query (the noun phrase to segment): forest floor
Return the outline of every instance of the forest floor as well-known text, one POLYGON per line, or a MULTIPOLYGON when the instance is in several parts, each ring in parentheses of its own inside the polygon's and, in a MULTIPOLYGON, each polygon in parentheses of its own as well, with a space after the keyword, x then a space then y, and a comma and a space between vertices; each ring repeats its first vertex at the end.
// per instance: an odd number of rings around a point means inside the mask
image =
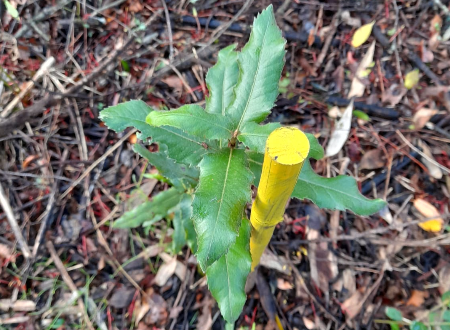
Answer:
POLYGON ((278 329, 273 321, 278 314, 284 329, 399 329, 416 319, 436 329, 449 329, 449 315, 444 313, 450 302, 445 293, 450 290, 450 233, 449 218, 450 192, 450 2, 446 0, 273 1, 161 0, 57 0, 49 1, 5 0, 0 3, 0 276, 0 329, 223 329, 225 324, 188 247, 174 258, 160 243, 171 241, 170 221, 158 221, 147 235, 142 229, 112 229, 111 223, 142 200, 136 188, 150 198, 168 186, 142 174, 156 172, 130 149, 137 136, 128 130, 121 134, 111 131, 98 119, 101 109, 130 99, 140 99, 156 109, 174 109, 184 104, 205 102, 205 73, 216 62, 219 49, 236 42, 239 50, 247 41, 254 15, 273 3, 277 21, 287 40, 285 65, 280 83, 281 93, 269 119, 313 133, 325 148, 334 148, 333 130, 347 104, 351 85, 364 63, 360 97, 356 98, 351 126, 346 143, 335 155, 313 163, 316 172, 329 178, 343 173, 355 177, 364 196, 384 198, 389 206, 371 217, 360 217, 349 212, 323 211, 307 201, 291 200, 284 219, 277 227, 256 276, 258 285, 248 285, 248 300, 236 325, 243 329, 278 329), (370 39, 357 50, 351 46, 352 35, 360 26, 376 21, 370 39), (404 315, 399 325, 390 323, 385 307, 394 307, 404 315), (431 229, 418 226, 425 219, 436 219, 431 229), (419 80, 410 89, 411 71, 419 80))

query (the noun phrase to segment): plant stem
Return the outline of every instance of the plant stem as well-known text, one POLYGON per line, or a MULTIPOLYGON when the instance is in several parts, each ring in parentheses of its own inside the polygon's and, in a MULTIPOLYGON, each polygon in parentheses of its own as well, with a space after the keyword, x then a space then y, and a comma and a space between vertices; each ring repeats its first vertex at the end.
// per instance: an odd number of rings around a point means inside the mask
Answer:
POLYGON ((276 225, 283 220, 283 215, 285 211, 285 206, 291 195, 296 183, 304 162, 308 155, 310 147, 309 142, 305 134, 296 128, 288 127, 283 127, 277 129, 270 134, 267 140, 262 172, 257 195, 252 207, 251 219, 252 229, 250 244, 250 249, 252 257, 252 270, 258 265, 261 257, 272 236, 276 225))

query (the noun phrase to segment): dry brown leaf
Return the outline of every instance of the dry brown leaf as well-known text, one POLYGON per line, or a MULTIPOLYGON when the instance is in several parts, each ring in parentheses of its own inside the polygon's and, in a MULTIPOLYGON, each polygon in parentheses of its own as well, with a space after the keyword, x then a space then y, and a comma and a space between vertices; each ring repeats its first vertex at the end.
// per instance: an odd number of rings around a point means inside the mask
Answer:
POLYGON ((275 270, 279 272, 288 275, 292 274, 291 273, 291 268, 285 258, 281 256, 278 256, 273 253, 268 249, 265 249, 265 250, 262 255, 260 261, 260 265, 266 268, 275 270))
POLYGON ((424 127, 426 123, 430 120, 431 117, 438 113, 438 110, 434 109, 425 108, 421 108, 414 114, 413 118, 414 126, 416 129, 420 129, 424 127))
POLYGON ((427 156, 427 158, 423 157, 421 159, 423 164, 427 167, 429 171, 431 176, 436 179, 440 179, 443 177, 443 173, 439 167, 434 163, 429 160, 430 159, 435 161, 436 162, 428 145, 423 141, 419 139, 418 144, 418 146, 422 148, 422 152, 427 156))
POLYGON ((144 7, 142 3, 141 2, 137 0, 132 0, 134 1, 130 1, 128 8, 129 11, 133 13, 137 13, 142 11, 144 7))
POLYGON ((361 304, 362 298, 363 300, 363 294, 359 291, 355 291, 351 296, 342 303, 341 307, 343 312, 347 315, 349 319, 353 319, 356 315, 358 315, 361 309, 363 304, 361 304))
POLYGON ((413 204, 418 211, 426 218, 433 218, 429 220, 418 224, 422 229, 429 232, 439 232, 442 228, 443 222, 444 222, 440 215, 439 211, 430 203, 422 199, 418 198, 419 199, 414 200, 413 204))
POLYGON ((284 291, 293 289, 293 285, 289 282, 281 278, 277 278, 277 288, 280 290, 284 290, 284 291))
POLYGON ((411 306, 420 307, 422 306, 426 298, 428 298, 429 294, 428 291, 425 291, 413 290, 411 296, 408 300, 406 304, 407 306, 411 306))
POLYGON ((379 148, 375 149, 373 149, 365 153, 360 162, 360 169, 363 170, 371 170, 381 168, 385 166, 386 164, 386 159, 383 150, 379 148))
POLYGON ((439 270, 439 290, 441 294, 446 293, 444 292, 450 291, 450 264, 447 264, 439 270))
POLYGON ((158 270, 158 271, 154 279, 154 283, 159 286, 164 286, 167 282, 170 277, 174 275, 177 267, 177 263, 176 256, 169 261, 163 263, 158 270))
MULTIPOLYGON (((336 256, 330 251, 326 242, 319 243, 309 243, 308 253, 310 264, 311 277, 318 287, 324 292, 328 292, 329 288, 329 282, 337 276, 338 272, 336 256)), ((320 238, 320 232, 314 229, 308 228, 308 232, 307 237, 308 240, 314 240, 320 238)))
POLYGON ((420 44, 419 51, 419 53, 423 62, 425 63, 429 63, 433 61, 434 60, 434 56, 433 52, 432 52, 426 48, 423 39, 420 44))
POLYGON ((402 99, 407 92, 407 89, 403 86, 399 84, 392 84, 390 87, 383 92, 381 97, 382 99, 382 103, 387 104, 388 104, 393 107, 397 105, 402 99))
POLYGON ((369 74, 367 73, 368 67, 372 64, 375 48, 375 40, 371 45, 362 59, 357 69, 355 76, 352 81, 351 87, 348 96, 349 99, 353 97, 360 97, 364 95, 365 85, 360 81, 364 78, 369 74))
POLYGON ((432 19, 430 22, 430 32, 433 34, 439 34, 441 30, 442 24, 442 19, 437 13, 432 19))
POLYGON ((3 244, 0 243, 0 257, 6 259, 11 259, 13 256, 12 250, 7 246, 3 244))
POLYGON ((183 83, 180 78, 176 75, 172 75, 161 80, 166 84, 174 89, 174 94, 180 97, 183 91, 183 83))

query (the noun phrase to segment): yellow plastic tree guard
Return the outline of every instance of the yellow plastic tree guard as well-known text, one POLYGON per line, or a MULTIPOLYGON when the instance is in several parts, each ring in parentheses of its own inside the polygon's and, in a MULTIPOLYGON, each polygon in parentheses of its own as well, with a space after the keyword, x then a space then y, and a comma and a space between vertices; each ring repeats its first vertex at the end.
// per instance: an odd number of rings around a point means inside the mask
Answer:
POLYGON ((250 243, 250 249, 252 257, 252 270, 258 265, 261 257, 273 234, 274 229, 277 224, 282 221, 286 205, 293 191, 304 162, 308 155, 310 148, 309 140, 305 134, 297 128, 287 127, 282 127, 273 131, 267 139, 262 172, 256 198, 253 204, 251 214, 251 219, 252 229, 250 243))

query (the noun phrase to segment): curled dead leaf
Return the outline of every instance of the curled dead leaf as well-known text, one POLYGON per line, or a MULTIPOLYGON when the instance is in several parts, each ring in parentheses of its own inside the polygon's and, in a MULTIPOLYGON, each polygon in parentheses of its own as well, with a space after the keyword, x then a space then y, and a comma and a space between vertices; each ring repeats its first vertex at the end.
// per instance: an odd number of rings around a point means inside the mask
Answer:
POLYGON ((425 108, 421 108, 414 114, 413 119, 415 129, 420 129, 424 127, 427 122, 431 119, 431 117, 438 113, 438 110, 434 109, 425 108))
POLYGON ((444 222, 440 215, 439 211, 430 203, 424 200, 419 198, 419 199, 414 200, 413 204, 418 211, 425 217, 430 219, 424 222, 419 223, 419 227, 426 231, 435 233, 441 231, 444 222))
POLYGON ((373 149, 365 153, 360 162, 360 170, 371 170, 381 168, 385 166, 386 164, 386 159, 383 150, 379 148, 375 149, 373 149))
POLYGON ((411 296, 408 300, 406 304, 408 306, 410 306, 421 307, 425 301, 426 297, 427 299, 429 295, 428 291, 425 291, 413 290, 411 296))

